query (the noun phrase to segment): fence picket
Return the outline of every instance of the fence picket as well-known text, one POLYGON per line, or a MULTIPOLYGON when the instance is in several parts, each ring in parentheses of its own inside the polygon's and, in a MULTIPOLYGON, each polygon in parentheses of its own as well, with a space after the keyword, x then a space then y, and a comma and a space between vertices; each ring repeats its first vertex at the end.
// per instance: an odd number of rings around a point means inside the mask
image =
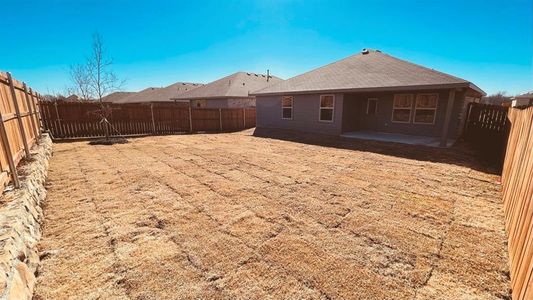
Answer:
POLYGON ((463 135, 464 139, 476 148, 480 157, 484 159, 491 164, 498 168, 502 168, 508 136, 509 128, 509 123, 507 115, 508 108, 499 106, 487 105, 476 103, 469 103, 468 115, 463 135))
POLYGON ((0 185, 0 190, 10 183, 19 188, 20 184, 16 167, 21 160, 30 156, 30 149, 38 140, 41 128, 35 122, 37 109, 35 109, 37 99, 29 96, 28 91, 28 87, 20 81, 16 80, 8 73, 0 72, 0 144, 0 185))
POLYGON ((525 300, 533 298, 533 177, 533 107, 524 110, 510 109, 508 113, 509 124, 511 123, 502 174, 502 192, 506 231, 508 235, 508 242, 511 276, 512 296, 514 300, 525 300))
POLYGON ((19 129, 19 133, 24 146, 25 156, 28 157, 30 156, 28 141, 26 136, 25 129, 22 119, 22 117, 18 101, 18 98, 16 94, 15 85, 14 81, 10 73, 7 73, 8 80, 12 98, 12 102, 15 109, 15 112, 19 129))
MULTIPOLYGON (((108 119, 110 123, 112 136, 125 135, 166 134, 185 132, 214 132, 238 130, 255 127, 255 108, 235 108, 213 109, 197 108, 171 103, 151 103, 149 104, 111 104, 111 115, 108 119)), ((94 112, 100 109, 100 103, 88 102, 40 101, 42 119, 47 120, 44 124, 45 128, 50 131, 55 138, 78 138, 101 137, 105 135, 101 124, 93 126, 100 121, 94 112), (55 113, 49 114, 50 109, 55 113)))

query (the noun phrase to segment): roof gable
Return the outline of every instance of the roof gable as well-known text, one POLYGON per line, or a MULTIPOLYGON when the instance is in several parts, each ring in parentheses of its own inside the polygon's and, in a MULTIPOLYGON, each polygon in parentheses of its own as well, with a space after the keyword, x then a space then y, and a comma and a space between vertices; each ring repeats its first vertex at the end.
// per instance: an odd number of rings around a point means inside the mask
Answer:
POLYGON ((466 80, 431 69, 399 59, 375 50, 365 50, 360 53, 343 59, 294 77, 277 84, 255 92, 256 95, 286 93, 322 91, 380 90, 398 87, 408 88, 415 87, 458 86, 470 86, 482 93, 484 92, 466 80))
POLYGON ((118 100, 114 103, 130 103, 153 102, 165 102, 172 101, 171 99, 191 90, 196 89, 203 84, 195 83, 178 82, 163 88, 157 88, 151 87, 129 96, 118 100))
POLYGON ((282 81, 280 78, 270 75, 268 81, 266 75, 246 72, 238 72, 222 78, 195 89, 182 94, 174 99, 195 99, 218 98, 236 98, 249 97, 249 93, 264 88, 282 81))
POLYGON ((515 98, 520 99, 533 99, 533 91, 531 92, 529 92, 521 95, 515 96, 515 98))
POLYGON ((102 98, 102 101, 105 102, 110 102, 114 103, 124 98, 132 95, 136 93, 134 92, 114 92, 112 93, 111 93, 102 98))

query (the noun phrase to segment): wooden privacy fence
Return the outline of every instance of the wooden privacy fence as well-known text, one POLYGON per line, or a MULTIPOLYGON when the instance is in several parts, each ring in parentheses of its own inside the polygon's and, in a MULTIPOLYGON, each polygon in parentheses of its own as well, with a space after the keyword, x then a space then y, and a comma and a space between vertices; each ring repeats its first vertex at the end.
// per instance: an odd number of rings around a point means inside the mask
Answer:
POLYGON ((39 116, 38 101, 41 96, 26 86, 26 84, 12 78, 11 74, 0 72, 0 155, 0 185, 3 189, 11 180, 15 188, 20 186, 16 167, 22 159, 30 156, 30 148, 37 142, 41 132, 41 128, 39 116))
POLYGON ((514 300, 533 299, 533 107, 524 110, 510 109, 508 116, 511 126, 502 175, 503 198, 506 229, 509 241, 508 245, 509 251, 511 274, 512 296, 514 300))
POLYGON ((507 113, 509 108, 500 106, 488 105, 476 103, 470 103, 468 109, 467 122, 465 123, 464 138, 468 142, 475 147, 480 157, 496 167, 501 168, 503 164, 509 129, 509 122, 507 117, 507 113))
POLYGON ((115 104, 105 103, 109 114, 107 118, 109 124, 103 122, 98 112, 102 110, 101 104, 97 102, 82 102, 44 101, 41 104, 41 114, 45 129, 49 130, 55 139, 78 138, 103 137, 107 129, 111 136, 119 136, 165 134, 192 132, 223 132, 235 131, 255 127, 256 117, 255 108, 224 108, 220 109, 198 108, 191 108, 187 102, 157 103, 115 104))

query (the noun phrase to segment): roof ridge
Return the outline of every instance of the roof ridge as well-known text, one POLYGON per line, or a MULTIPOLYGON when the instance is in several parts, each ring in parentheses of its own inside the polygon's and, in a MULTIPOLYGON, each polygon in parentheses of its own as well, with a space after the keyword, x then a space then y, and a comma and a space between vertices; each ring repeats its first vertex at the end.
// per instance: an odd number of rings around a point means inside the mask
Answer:
POLYGON ((402 59, 395 57, 386 53, 384 53, 380 51, 373 51, 375 52, 388 57, 396 60, 405 63, 430 71, 443 75, 453 78, 458 79, 465 82, 469 82, 470 83, 471 82, 467 80, 456 76, 439 71, 432 68, 429 68, 422 65, 418 64, 402 59))
POLYGON ((207 97, 229 98, 234 97, 248 97, 250 93, 255 91, 259 88, 263 88, 265 86, 274 84, 283 79, 269 74, 269 78, 270 82, 267 81, 267 76, 262 74, 242 71, 238 71, 231 74, 210 82, 193 90, 186 92, 173 99, 195 99, 207 97))
POLYGON ((171 87, 177 85, 205 85, 202 83, 193 82, 183 81, 177 81, 179 82, 175 82, 167 86, 161 88, 166 88, 171 87))
MULTIPOLYGON (((272 85, 256 91, 254 91, 254 93, 258 93, 266 89, 274 88, 275 86, 280 85, 285 81, 291 80, 299 77, 304 76, 309 73, 314 72, 319 70, 341 62, 357 56, 364 55, 360 52, 348 56, 344 58, 334 61, 329 63, 310 70, 301 74, 288 78, 285 80, 272 85)), ((374 52, 377 50, 373 50, 367 49, 368 50, 374 52)))

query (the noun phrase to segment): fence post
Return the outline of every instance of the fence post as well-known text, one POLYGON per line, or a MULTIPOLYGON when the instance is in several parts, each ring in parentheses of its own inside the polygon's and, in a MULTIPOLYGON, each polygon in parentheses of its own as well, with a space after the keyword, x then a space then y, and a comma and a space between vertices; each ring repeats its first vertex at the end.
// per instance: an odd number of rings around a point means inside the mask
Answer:
POLYGON ((150 103, 151 112, 152 124, 152 128, 153 134, 156 134, 156 128, 154 116, 153 105, 153 103, 150 103))
POLYGON ((62 131, 63 133, 61 121, 58 111, 57 104, 57 100, 55 100, 54 103, 54 105, 56 113, 56 119, 58 123, 58 133, 62 138, 63 136, 62 131))
POLYGON ((34 113, 34 117, 37 131, 39 138, 41 135, 42 124, 42 119, 40 106, 39 99, 37 93, 34 93, 34 92, 31 87, 28 89, 31 101, 32 108, 34 113), (39 105, 39 109, 37 108, 39 105))
POLYGON ((243 129, 246 129, 246 108, 243 108, 243 129))
POLYGON ((473 104, 473 102, 471 102, 468 104, 467 111, 465 118, 465 122, 463 126, 463 130, 461 134, 463 137, 464 138, 466 139, 468 133, 468 129, 471 113, 472 108, 473 104))
POLYGON ((189 103, 189 117, 190 133, 194 132, 193 131, 193 127, 192 114, 192 104, 190 100, 189 103))
POLYGON ((11 152, 11 148, 5 127, 5 124, 2 115, 0 115, 0 139, 2 140, 3 150, 4 148, 4 153, 8 162, 11 178, 15 187, 15 188, 19 188, 20 184, 16 167, 13 156, 13 153, 11 152))
POLYGON ((8 72, 7 74, 10 86, 12 96, 14 105, 15 107, 16 115, 19 127, 20 134, 22 139, 26 156, 26 158, 29 158, 30 154, 28 145, 21 116, 16 95, 13 78, 12 77, 10 73, 8 72))
POLYGON ((30 88, 30 92, 32 95, 32 103, 34 111, 36 115, 36 120, 38 123, 38 128, 37 126, 39 137, 41 137, 42 132, 42 128, 44 128, 44 123, 41 106, 41 100, 42 100, 40 96, 36 91, 34 95, 34 91, 30 88))
POLYGON ((23 85, 26 101, 30 115, 30 119, 32 127, 34 134, 36 144, 39 144, 37 128, 36 127, 34 115, 33 108, 30 102, 29 94, 28 93, 28 89, 26 83, 23 83, 23 85))
POLYGON ((219 129, 221 133, 222 131, 222 110, 223 109, 219 108, 219 129))

